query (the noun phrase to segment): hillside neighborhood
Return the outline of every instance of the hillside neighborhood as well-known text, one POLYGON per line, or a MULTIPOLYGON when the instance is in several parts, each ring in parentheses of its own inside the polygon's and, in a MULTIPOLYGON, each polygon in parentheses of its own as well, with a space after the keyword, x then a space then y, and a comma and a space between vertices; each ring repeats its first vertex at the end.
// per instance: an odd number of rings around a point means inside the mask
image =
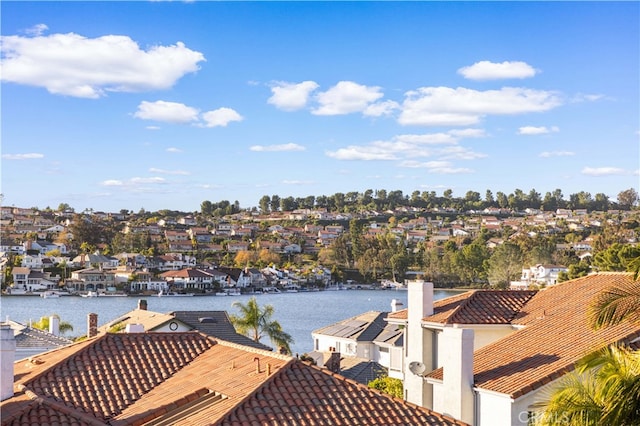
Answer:
POLYGON ((329 212, 325 209, 302 209, 264 214, 248 211, 220 217, 178 212, 135 213, 124 211, 113 213, 64 210, 56 211, 2 206, 1 212, 2 238, 0 245, 3 290, 10 294, 27 294, 53 290, 67 291, 73 294, 120 292, 136 294, 164 291, 185 291, 204 294, 233 290, 254 291, 266 288, 287 289, 320 289, 336 283, 356 282, 363 284, 399 283, 419 272, 439 285, 448 287, 452 281, 459 286, 488 283, 482 264, 500 246, 515 241, 525 248, 543 241, 553 246, 538 258, 522 257, 522 264, 509 266, 509 276, 501 280, 512 288, 531 288, 555 284, 564 273, 564 279, 579 276, 567 274, 573 264, 583 274, 593 268, 592 256, 614 245, 635 247, 640 233, 639 213, 634 210, 595 211, 560 209, 550 212, 531 209, 520 211, 498 208, 459 212, 451 208, 441 209, 399 208, 393 211, 350 213, 329 212), (374 258, 355 259, 356 248, 372 242, 382 245, 359 255, 373 253, 374 258), (480 259, 464 259, 465 248, 481 250, 480 259), (392 265, 388 259, 397 253, 400 259, 392 265), (431 257, 435 251, 440 267, 431 257), (357 271, 354 278, 344 271, 357 271))

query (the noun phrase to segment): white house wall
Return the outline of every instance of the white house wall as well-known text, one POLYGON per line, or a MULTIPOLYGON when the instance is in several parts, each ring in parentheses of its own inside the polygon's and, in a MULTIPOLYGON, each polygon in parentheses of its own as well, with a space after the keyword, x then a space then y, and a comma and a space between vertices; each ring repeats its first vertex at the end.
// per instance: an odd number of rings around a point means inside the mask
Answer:
POLYGON ((475 426, 496 426, 527 425, 527 418, 526 411, 522 422, 513 423, 512 402, 510 396, 493 393, 483 392, 481 390, 476 393, 476 417, 475 426))

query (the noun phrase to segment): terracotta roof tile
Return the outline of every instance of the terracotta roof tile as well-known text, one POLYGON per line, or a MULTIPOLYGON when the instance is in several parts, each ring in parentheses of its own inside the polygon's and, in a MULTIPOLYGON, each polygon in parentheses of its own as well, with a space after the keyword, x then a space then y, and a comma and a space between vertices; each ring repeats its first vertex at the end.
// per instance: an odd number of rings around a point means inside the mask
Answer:
MULTIPOLYGON (((587 306, 597 293, 613 285, 631 284, 631 274, 621 273, 599 273, 558 284, 538 292, 522 308, 512 322, 525 327, 474 352, 474 372, 475 386, 485 389, 509 395, 513 398, 521 396, 573 370, 575 362, 589 353, 609 344, 620 341, 630 342, 640 336, 640 324, 627 321, 615 326, 595 331, 590 328, 587 321, 587 306)), ((427 376, 436 379, 442 379, 442 369, 438 369, 427 376)))
POLYGON ((229 425, 233 424, 322 425, 382 424, 409 425, 419 424, 448 425, 463 424, 452 419, 380 393, 369 388, 284 355, 211 339, 200 332, 181 333, 107 334, 42 355, 39 362, 15 364, 15 396, 0 403, 3 425, 38 425, 47 426, 56 424, 83 425, 140 425, 150 422, 175 425, 212 424, 229 425))

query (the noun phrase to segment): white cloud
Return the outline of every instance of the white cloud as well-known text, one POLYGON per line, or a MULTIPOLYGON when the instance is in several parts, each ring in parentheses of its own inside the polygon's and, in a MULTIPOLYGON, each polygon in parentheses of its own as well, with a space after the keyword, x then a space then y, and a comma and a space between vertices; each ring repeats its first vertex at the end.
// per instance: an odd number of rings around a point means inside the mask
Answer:
POLYGON ((462 67, 457 72, 468 79, 475 80, 519 79, 529 78, 536 75, 536 70, 525 62, 517 61, 505 61, 501 63, 496 63, 488 61, 480 61, 470 66, 462 67))
POLYGON ((124 182, 120 180, 106 180, 102 182, 103 187, 104 186, 123 186, 124 184, 124 182))
POLYGON ((447 159, 467 160, 471 160, 488 157, 487 155, 482 153, 478 153, 471 150, 465 147, 457 145, 453 146, 444 147, 437 153, 443 157, 440 158, 447 159))
POLYGON ((472 128, 465 129, 454 129, 447 132, 454 137, 461 138, 479 138, 486 137, 487 135, 484 129, 472 128))
POLYGON ((202 53, 188 49, 182 42, 167 46, 154 46, 144 51, 129 36, 107 35, 96 38, 89 38, 73 33, 34 37, 4 36, 0 37, 2 58, 2 81, 46 88, 50 93, 85 98, 99 98, 109 92, 137 92, 171 88, 183 75, 199 70, 198 63, 205 60, 202 53))
POLYGON ((374 160, 396 160, 397 158, 395 154, 383 148, 372 146, 349 146, 345 148, 341 148, 335 151, 330 151, 326 152, 326 156, 340 160, 363 160, 367 161, 374 160))
POLYGON ((48 30, 48 26, 45 24, 37 24, 32 27, 26 30, 25 31, 26 34, 32 36, 40 36, 45 32, 48 30))
POLYGON ((242 116, 234 110, 230 108, 223 107, 218 109, 206 112, 202 114, 202 117, 205 122, 205 127, 225 127, 231 122, 240 121, 244 120, 242 116))
POLYGON ((259 145, 255 145, 250 147, 250 151, 263 152, 272 152, 295 151, 304 151, 306 148, 303 146, 293 143, 287 143, 289 144, 271 145, 267 146, 259 145))
POLYGON ((165 178, 159 177, 134 177, 129 180, 133 184, 161 184, 166 182, 165 178))
POLYGON ((147 101, 143 101, 138 105, 138 110, 134 113, 134 117, 141 119, 180 124, 189 123, 198 120, 198 110, 181 103, 162 101, 149 102, 147 101))
POLYGON ((363 114, 366 116, 378 117, 381 116, 389 116, 393 114, 397 110, 401 107, 397 102, 388 100, 389 101, 378 102, 371 104, 364 109, 363 114))
POLYGON ((40 153, 26 153, 22 154, 4 154, 2 155, 2 159, 9 160, 22 160, 37 159, 44 158, 44 155, 40 153))
POLYGON ((401 167, 412 168, 426 168, 428 173, 439 174, 465 174, 474 173, 473 169, 465 168, 454 168, 450 162, 446 161, 436 161, 420 162, 413 160, 407 160, 400 164, 401 167))
POLYGON ((594 102, 605 98, 605 95, 599 94, 590 94, 578 93, 572 97, 571 102, 575 103, 586 102, 594 102))
POLYGON ((458 139, 448 133, 435 133, 433 134, 408 134, 398 135, 389 140, 374 141, 363 145, 353 145, 333 151, 329 151, 325 153, 329 157, 340 160, 362 160, 366 161, 373 160, 413 160, 419 157, 438 157, 444 160, 454 159, 461 160, 471 160, 486 157, 485 154, 475 152, 467 148, 458 145, 458 139))
POLYGON ((146 126, 145 128, 148 130, 160 130, 160 127, 158 126, 146 126))
POLYGON ((518 134, 523 135, 537 135, 553 133, 559 132, 559 127, 555 126, 548 128, 544 126, 537 127, 533 126, 523 126, 518 129, 518 134))
POLYGON ((562 102, 558 94, 554 92, 512 87, 505 87, 498 90, 479 91, 465 88, 431 87, 424 87, 406 93, 402 112, 398 121, 402 125, 450 126, 466 126, 476 124, 486 115, 508 115, 546 111, 559 106, 562 102))
POLYGON ((168 152, 175 153, 179 153, 184 152, 180 149, 175 147, 170 147, 165 150, 168 152))
POLYGON ((149 172, 154 173, 172 175, 190 175, 191 173, 187 171, 179 170, 168 170, 156 168, 151 168, 150 167, 149 172))
POLYGON ((300 83, 276 82, 271 87, 272 95, 267 102, 282 110, 289 111, 299 110, 305 107, 312 92, 320 86, 315 81, 305 81, 300 83))
POLYGON ((570 151, 546 151, 540 153, 539 156, 543 158, 558 157, 567 156, 571 156, 575 155, 575 153, 570 151))
POLYGON ((447 133, 435 133, 431 134, 408 134, 398 135, 393 138, 395 141, 404 142, 415 144, 433 145, 444 144, 453 144, 457 143, 457 138, 451 134, 447 133))
POLYGON ((369 105, 382 97, 381 88, 376 86, 368 86, 362 85, 349 81, 341 81, 325 92, 318 93, 316 96, 319 106, 311 112, 316 115, 340 115, 365 111, 369 105))
POLYGON ((620 168, 612 167, 595 167, 597 168, 589 167, 584 167, 581 173, 585 175, 594 176, 600 176, 621 175, 626 174, 625 170, 620 168))

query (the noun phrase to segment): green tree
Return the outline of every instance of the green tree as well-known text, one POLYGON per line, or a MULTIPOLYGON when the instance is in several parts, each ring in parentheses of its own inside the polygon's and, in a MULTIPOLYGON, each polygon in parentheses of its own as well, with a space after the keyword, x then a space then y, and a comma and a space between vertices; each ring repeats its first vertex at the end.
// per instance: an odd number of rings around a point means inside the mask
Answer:
POLYGON ((610 346, 587 356, 576 365, 576 370, 562 378, 549 398, 537 405, 543 409, 535 414, 537 426, 556 425, 594 426, 607 425, 629 426, 637 425, 640 418, 640 351, 633 351, 620 346, 610 346))
POLYGON ((639 197, 638 192, 633 188, 631 188, 620 192, 617 196, 618 204, 625 209, 629 209, 634 206, 638 203, 639 197))
POLYGON ((523 263, 523 254, 518 245, 509 242, 505 242, 496 248, 488 261, 488 278, 489 282, 493 287, 502 288, 507 288, 511 281, 517 278, 521 275, 523 263))
POLYGON ((268 336, 273 344, 281 351, 288 354, 291 354, 290 345, 294 341, 291 335, 283 331, 281 326, 278 321, 271 319, 274 313, 274 309, 272 305, 267 304, 262 307, 259 306, 256 298, 252 297, 246 304, 237 301, 233 303, 233 306, 239 309, 240 313, 239 315, 234 314, 230 315, 230 319, 238 332, 247 336, 258 343, 263 337, 268 336))
POLYGON ((368 383, 368 387, 375 389, 398 398, 403 398, 403 382, 399 379, 393 378, 387 376, 379 377, 368 383))
MULTIPOLYGON (((40 320, 31 324, 32 328, 36 328, 36 329, 48 331, 50 324, 50 316, 42 316, 40 320)), ((60 321, 60 315, 56 314, 51 315, 59 320, 59 330, 61 334, 66 334, 64 333, 73 331, 73 326, 69 323, 65 321, 60 321)))

